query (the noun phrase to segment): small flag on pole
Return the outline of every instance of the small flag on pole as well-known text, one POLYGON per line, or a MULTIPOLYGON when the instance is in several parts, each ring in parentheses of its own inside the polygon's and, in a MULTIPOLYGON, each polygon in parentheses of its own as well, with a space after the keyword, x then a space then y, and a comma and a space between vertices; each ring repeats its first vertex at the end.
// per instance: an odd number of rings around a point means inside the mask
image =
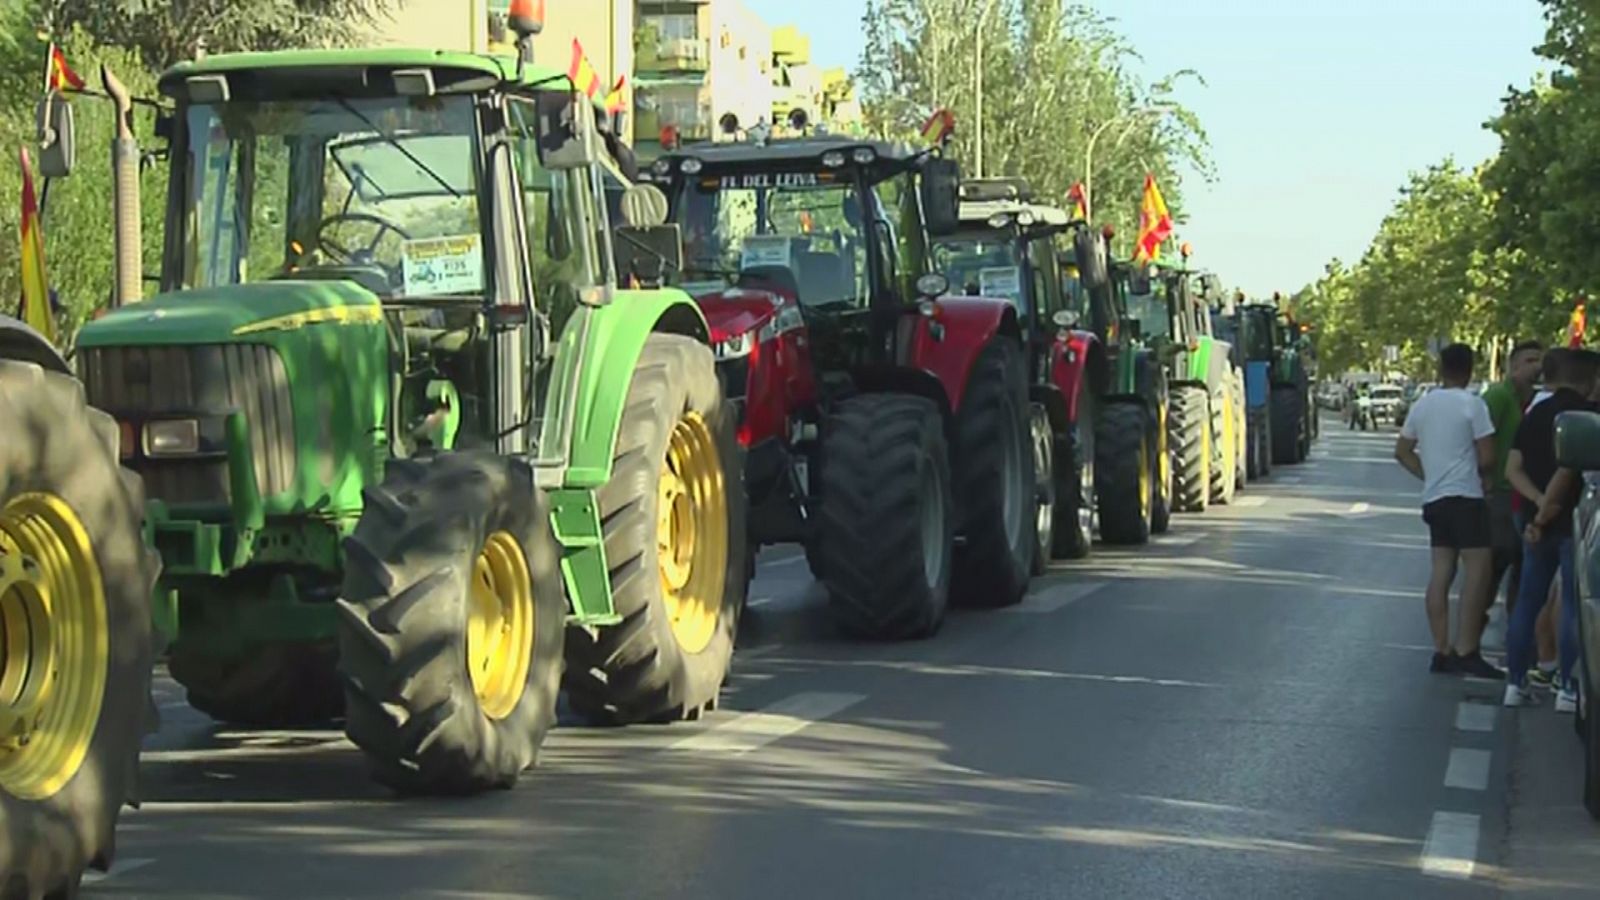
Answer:
POLYGON ((625 97, 627 80, 626 75, 621 75, 605 98, 603 106, 608 115, 615 115, 625 111, 626 105, 625 97))
POLYGON ((20 151, 21 176, 20 263, 22 292, 19 318, 53 343, 56 339, 45 265, 44 244, 29 154, 25 148, 20 151))
POLYGON ((585 55, 579 41, 575 38, 572 44, 572 57, 568 74, 576 90, 592 99, 596 96, 600 87, 600 77, 585 55))
POLYGON ((47 75, 46 86, 48 92, 68 89, 80 91, 85 87, 85 81, 69 66, 63 50, 52 42, 49 46, 49 56, 47 64, 47 75))
POLYGON ((1135 256, 1135 263, 1150 263, 1159 259, 1160 245, 1171 236, 1174 226, 1168 209, 1153 175, 1147 173, 1141 206, 1140 227, 1135 256))
POLYGON ((1072 205, 1072 219, 1086 221, 1088 216, 1086 200, 1085 186, 1081 181, 1073 185, 1069 191, 1068 198, 1072 205))

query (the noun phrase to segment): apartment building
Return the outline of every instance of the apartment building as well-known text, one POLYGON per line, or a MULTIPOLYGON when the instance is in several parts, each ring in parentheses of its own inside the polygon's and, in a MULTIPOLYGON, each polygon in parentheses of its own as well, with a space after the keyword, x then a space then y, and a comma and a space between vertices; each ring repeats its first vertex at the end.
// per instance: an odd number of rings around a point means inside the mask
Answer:
POLYGON ((635 140, 644 156, 658 151, 663 129, 671 129, 680 140, 723 139, 723 121, 736 121, 741 129, 771 118, 773 32, 741 0, 638 0, 635 71, 635 140))

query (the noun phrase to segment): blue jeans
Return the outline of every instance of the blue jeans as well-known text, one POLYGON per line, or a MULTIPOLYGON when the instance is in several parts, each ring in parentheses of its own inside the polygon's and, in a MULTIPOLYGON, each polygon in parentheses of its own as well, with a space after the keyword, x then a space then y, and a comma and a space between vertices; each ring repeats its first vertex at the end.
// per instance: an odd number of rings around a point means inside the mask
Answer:
POLYGON ((1578 658, 1577 600, 1573 537, 1567 536, 1545 536, 1537 543, 1524 542, 1522 573, 1517 602, 1508 627, 1506 660, 1509 684, 1523 685, 1535 651, 1535 623, 1549 596, 1550 585, 1559 572, 1561 579, 1562 606, 1559 627, 1559 673, 1562 685, 1567 685, 1578 658))

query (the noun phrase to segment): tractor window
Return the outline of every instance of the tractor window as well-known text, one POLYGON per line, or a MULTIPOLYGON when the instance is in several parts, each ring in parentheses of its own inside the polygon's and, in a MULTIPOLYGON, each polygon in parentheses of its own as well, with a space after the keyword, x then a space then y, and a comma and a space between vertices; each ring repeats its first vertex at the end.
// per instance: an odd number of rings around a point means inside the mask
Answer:
POLYGON ((583 174, 549 172, 540 164, 537 150, 536 111, 531 103, 513 98, 508 104, 508 122, 515 166, 523 198, 524 220, 535 302, 549 313, 556 332, 577 307, 577 288, 595 283, 597 274, 586 262, 582 247, 583 229, 573 197, 583 195, 583 174))
POLYGON ((481 297, 487 288, 484 239, 477 203, 479 168, 474 112, 468 98, 425 99, 385 98, 246 102, 192 106, 188 112, 187 194, 180 280, 187 287, 207 287, 283 278, 337 278, 354 280, 383 297, 481 297))
POLYGON ((1246 357, 1253 360, 1269 360, 1273 354, 1273 339, 1272 322, 1270 318, 1258 314, 1254 315, 1246 313, 1243 327, 1246 357))
POLYGON ((1021 260, 1016 248, 1016 242, 999 233, 986 232, 960 235, 938 241, 933 250, 934 268, 949 279, 951 292, 973 296, 1003 297, 1018 304, 1022 303, 1021 260))
POLYGON ((1034 294, 1039 322, 1047 322, 1054 313, 1064 307, 1065 303, 1062 293, 1062 285, 1052 240, 1048 237, 1040 237, 1030 242, 1029 253, 1035 283, 1034 294))
POLYGON ((832 183, 828 174, 798 173, 708 174, 687 180, 673 205, 673 220, 683 228, 687 279, 723 279, 743 273, 770 280, 776 288, 794 291, 802 305, 813 308, 860 306, 869 295, 866 240, 860 198, 853 185, 832 183))
POLYGON ((915 283, 920 276, 931 269, 918 192, 914 174, 907 172, 889 177, 874 187, 883 221, 889 223, 888 240, 882 242, 886 258, 885 273, 892 273, 895 279, 894 288, 902 298, 915 297, 915 283))
POLYGON ((1129 291, 1126 299, 1129 317, 1139 320, 1141 334, 1146 338, 1172 337, 1172 323, 1169 315, 1167 303, 1164 297, 1155 292, 1138 294, 1129 291))

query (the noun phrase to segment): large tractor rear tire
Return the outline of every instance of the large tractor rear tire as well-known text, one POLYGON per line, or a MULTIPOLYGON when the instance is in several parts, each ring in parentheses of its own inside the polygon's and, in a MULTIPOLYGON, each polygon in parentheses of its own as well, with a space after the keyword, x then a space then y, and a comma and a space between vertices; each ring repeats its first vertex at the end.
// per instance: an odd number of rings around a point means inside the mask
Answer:
POLYGON ((148 723, 153 653, 150 596, 161 564, 141 540, 143 492, 139 477, 119 467, 119 426, 109 416, 86 406, 82 386, 70 376, 24 362, 0 361, 0 416, 8 425, 0 451, 0 628, 10 646, 0 651, 0 786, 0 897, 75 897, 86 866, 106 871, 113 860, 115 820, 135 788, 139 751, 148 723))
POLYGON ((1210 461, 1208 487, 1208 495, 1211 503, 1222 505, 1232 504, 1237 487, 1236 473, 1237 442, 1231 380, 1222 385, 1221 389, 1210 397, 1210 461))
POLYGON ((269 645, 253 648, 246 657, 229 659, 207 655, 203 646, 192 646, 181 639, 170 648, 168 659, 169 674, 185 688, 190 705, 217 721, 249 727, 279 728, 313 725, 339 717, 344 708, 344 698, 336 672, 336 647, 316 645, 269 645))
POLYGON ((1053 529, 1054 557, 1066 559, 1080 559, 1089 555, 1092 548, 1097 507, 1096 462, 1096 433, 1098 419, 1093 395, 1085 390, 1080 396, 1071 431, 1057 440, 1054 473, 1056 504, 1056 517, 1053 529))
POLYGON ((1101 537, 1109 544, 1144 544, 1150 539, 1155 495, 1155 462, 1151 457, 1152 439, 1149 414, 1141 405, 1126 402, 1110 403, 1100 412, 1096 443, 1096 494, 1098 502, 1101 537))
POLYGON ((1180 386, 1173 390, 1168 431, 1173 453, 1174 499, 1173 509, 1180 512, 1205 512, 1209 501, 1212 450, 1210 437, 1212 425, 1207 392, 1202 387, 1180 386))
POLYGON ((1274 386, 1271 392, 1271 462, 1275 465, 1288 465, 1300 462, 1299 453, 1303 425, 1298 393, 1293 386, 1274 386))
MULTIPOLYGON (((1054 554, 1054 530, 1058 497, 1055 468, 1058 460, 1054 430, 1051 426, 1048 413, 1041 404, 1033 404, 1030 412, 1029 431, 1034 462, 1035 484, 1034 510, 1035 514, 1034 531, 1035 544, 1033 574, 1042 575, 1047 571, 1054 554)), ((1065 465, 1069 458, 1061 457, 1060 462, 1065 465)))
POLYGON ((930 399, 902 394, 867 394, 840 401, 824 424, 819 478, 820 496, 814 557, 837 624, 848 635, 882 639, 931 637, 944 621, 951 583, 954 527, 950 466, 942 413, 930 399))
POLYGON ((477 452, 444 455, 427 462, 391 460, 383 485, 366 490, 363 514, 346 545, 346 569, 339 608, 340 671, 346 686, 346 733, 366 754, 376 780, 401 793, 454 795, 512 786, 522 771, 532 765, 554 718, 562 664, 561 645, 565 603, 548 502, 524 461, 477 452))
POLYGON ((994 608, 1014 605, 1023 599, 1033 571, 1035 544, 1033 530, 1036 490, 1033 455, 1029 445, 1029 409, 1025 364, 1018 343, 1004 336, 996 336, 981 353, 971 371, 956 425, 958 443, 954 461, 959 543, 956 549, 953 594, 963 605, 994 608))
POLYGON ((648 339, 633 375, 615 447, 612 478, 597 492, 614 604, 621 623, 596 629, 577 626, 568 629, 566 689, 574 711, 594 723, 612 725, 694 719, 715 707, 729 670, 748 583, 745 495, 734 411, 724 400, 710 348, 690 337, 656 333, 648 339))
POLYGON ((1150 530, 1152 534, 1163 534, 1169 531, 1174 504, 1175 486, 1174 462, 1168 425, 1172 401, 1170 395, 1163 395, 1148 432, 1150 445, 1148 454, 1152 469, 1151 478, 1154 486, 1150 530))

